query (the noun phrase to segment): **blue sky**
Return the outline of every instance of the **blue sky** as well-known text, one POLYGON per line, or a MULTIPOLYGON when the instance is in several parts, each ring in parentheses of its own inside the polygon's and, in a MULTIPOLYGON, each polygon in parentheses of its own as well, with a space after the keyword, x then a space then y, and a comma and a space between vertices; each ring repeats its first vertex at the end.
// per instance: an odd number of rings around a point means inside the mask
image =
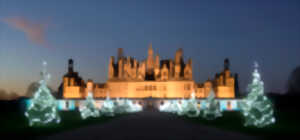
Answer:
POLYGON ((253 68, 253 61, 258 61, 267 92, 284 92, 288 76, 293 69, 300 65, 300 2, 295 0, 268 1, 258 0, 240 1, 236 0, 222 1, 142 1, 89 0, 85 1, 67 0, 53 0, 49 1, 31 0, 22 1, 14 0, 0 0, 0 89, 17 92, 22 95, 30 83, 39 80, 39 73, 44 59, 48 62, 48 70, 52 75, 50 86, 56 89, 61 82, 63 74, 67 71, 67 60, 72 57, 75 61, 75 69, 85 80, 92 79, 96 82, 105 82, 107 78, 107 67, 109 56, 117 55, 117 48, 123 47, 126 55, 132 56, 140 60, 145 59, 148 45, 152 42, 155 52, 165 59, 174 58, 175 52, 178 48, 183 48, 185 59, 193 58, 194 79, 198 82, 203 82, 222 70, 224 58, 228 57, 231 61, 231 70, 235 73, 239 73, 241 90, 245 92, 246 86, 250 81, 253 68), (30 28, 22 28, 16 24, 25 21, 30 28), (37 35, 35 31, 41 31, 37 35))

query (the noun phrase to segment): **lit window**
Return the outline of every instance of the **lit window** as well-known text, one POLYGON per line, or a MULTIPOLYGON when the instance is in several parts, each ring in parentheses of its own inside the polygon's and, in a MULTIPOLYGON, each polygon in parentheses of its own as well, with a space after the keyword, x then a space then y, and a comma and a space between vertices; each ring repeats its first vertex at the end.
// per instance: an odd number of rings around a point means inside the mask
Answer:
POLYGON ((153 86, 153 90, 156 90, 156 86, 153 86))

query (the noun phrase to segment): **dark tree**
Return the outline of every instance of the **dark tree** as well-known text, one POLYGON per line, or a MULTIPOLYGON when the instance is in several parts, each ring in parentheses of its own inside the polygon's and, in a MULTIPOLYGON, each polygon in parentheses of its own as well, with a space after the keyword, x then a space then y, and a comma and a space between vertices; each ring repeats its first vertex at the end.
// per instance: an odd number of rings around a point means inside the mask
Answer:
POLYGON ((20 96, 15 92, 10 92, 10 93, 2 89, 0 89, 0 100, 13 100, 18 98, 20 96))
MULTIPOLYGON (((27 89, 25 96, 28 97, 32 97, 35 92, 37 91, 40 86, 40 84, 38 82, 34 82, 30 84, 27 89)), ((53 96, 56 97, 57 92, 56 92, 51 88, 48 86, 48 88, 53 96)))
POLYGON ((296 94, 300 95, 300 66, 299 66, 295 68, 290 75, 288 81, 287 85, 288 87, 288 93, 291 94, 296 94))

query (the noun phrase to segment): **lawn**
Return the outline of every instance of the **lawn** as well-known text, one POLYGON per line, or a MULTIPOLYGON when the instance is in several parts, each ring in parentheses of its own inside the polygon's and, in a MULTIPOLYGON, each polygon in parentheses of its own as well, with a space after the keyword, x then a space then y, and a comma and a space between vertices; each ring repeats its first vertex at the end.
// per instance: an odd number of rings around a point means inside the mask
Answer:
POLYGON ((223 116, 214 120, 206 120, 200 117, 194 118, 183 117, 186 121, 190 121, 204 125, 216 127, 220 129, 234 131, 247 134, 247 135, 251 135, 261 137, 265 139, 270 139, 278 137, 276 136, 291 135, 299 135, 300 129, 300 123, 299 119, 300 117, 300 113, 296 111, 286 111, 276 112, 275 115, 276 119, 276 123, 264 128, 248 127, 244 127, 243 124, 244 122, 242 114, 239 112, 230 112, 226 111, 228 112, 223 112, 223 116))
POLYGON ((46 126, 33 127, 29 127, 27 118, 21 113, 15 112, 1 112, 0 118, 1 122, 0 132, 3 134, 12 138, 33 139, 37 137, 42 136, 50 135, 54 133, 60 132, 77 128, 92 124, 100 123, 104 123, 109 121, 115 118, 121 116, 110 117, 106 117, 102 116, 97 118, 90 118, 86 120, 82 120, 80 116, 80 112, 76 111, 61 111, 59 113, 62 119, 60 124, 50 124, 46 126))

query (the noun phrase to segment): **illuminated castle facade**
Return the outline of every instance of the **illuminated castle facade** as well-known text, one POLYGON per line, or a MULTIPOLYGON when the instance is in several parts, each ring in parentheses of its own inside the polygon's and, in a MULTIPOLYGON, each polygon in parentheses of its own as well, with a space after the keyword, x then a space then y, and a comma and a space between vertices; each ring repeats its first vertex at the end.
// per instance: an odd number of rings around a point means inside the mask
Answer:
POLYGON ((162 98, 166 99, 177 98, 189 98, 192 92, 195 92, 196 98, 206 98, 211 90, 214 90, 216 94, 216 98, 225 98, 230 99, 235 98, 235 79, 232 75, 229 68, 229 60, 225 58, 224 65, 224 70, 220 73, 217 74, 213 80, 208 80, 202 84, 196 83, 193 79, 192 60, 190 59, 184 62, 183 57, 183 49, 176 50, 175 59, 160 60, 160 56, 158 54, 154 54, 151 43, 148 50, 148 55, 146 60, 140 61, 128 56, 128 57, 123 56, 123 49, 119 48, 117 59, 114 56, 110 57, 108 68, 108 81, 102 84, 94 83, 92 80, 84 81, 73 68, 73 60, 69 60, 68 72, 64 75, 61 87, 62 93, 62 97, 65 99, 81 99, 86 97, 88 92, 92 92, 94 94, 94 98, 105 98, 108 94, 112 98, 162 98))

